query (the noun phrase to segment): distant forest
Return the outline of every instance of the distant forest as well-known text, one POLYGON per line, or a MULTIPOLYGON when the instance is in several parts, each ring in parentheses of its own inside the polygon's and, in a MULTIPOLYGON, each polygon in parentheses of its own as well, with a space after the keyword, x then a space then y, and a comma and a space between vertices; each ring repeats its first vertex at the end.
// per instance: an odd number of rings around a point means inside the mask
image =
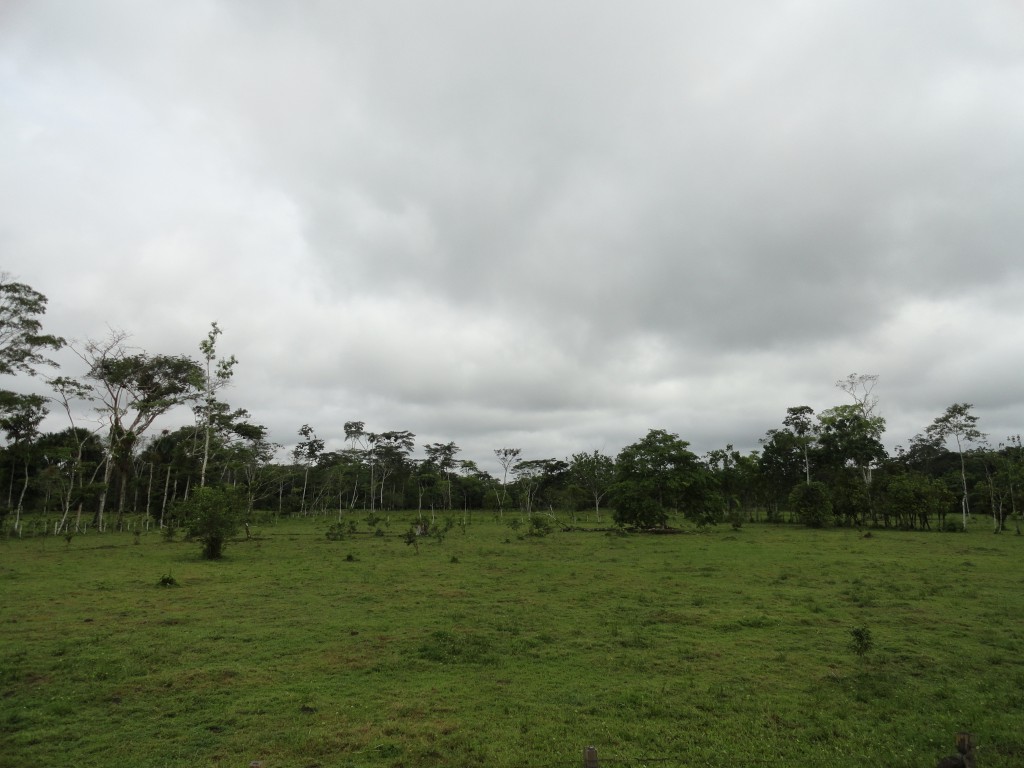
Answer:
POLYGON ((953 530, 988 521, 996 532, 1011 524, 1020 533, 1019 485, 1024 469, 1024 452, 1019 435, 993 446, 981 431, 971 403, 953 403, 903 448, 890 455, 880 440, 886 423, 875 394, 878 376, 853 374, 836 383, 844 402, 816 413, 804 404, 787 408, 778 425, 759 440, 760 449, 743 454, 729 445, 698 457, 678 434, 655 428, 613 457, 596 451, 559 458, 526 457, 517 447, 495 447, 500 474, 485 472, 453 442, 422 445, 422 458, 416 458, 416 435, 406 430, 370 431, 361 420, 345 423, 345 448, 329 452, 311 424, 300 425, 289 462, 274 460, 280 450, 248 411, 224 401, 237 361, 216 348, 221 331, 215 322, 197 346, 198 356, 151 354, 131 346, 124 332, 74 345, 43 331, 47 297, 6 274, 0 276, 0 375, 38 382, 38 395, 0 389, 0 428, 5 440, 0 460, 3 483, 0 522, 6 535, 23 535, 26 518, 46 519, 48 533, 122 528, 131 521, 162 527, 180 524, 189 496, 202 487, 232 488, 244 497, 246 508, 284 515, 344 515, 356 510, 372 515, 403 509, 434 517, 484 509, 502 518, 545 516, 570 524, 581 517, 639 530, 664 527, 681 518, 698 525, 755 521, 795 522, 811 526, 841 525, 953 530), (61 348, 70 348, 82 364, 75 376, 65 375, 48 358, 61 348), (192 409, 195 423, 173 430, 160 428, 161 419, 182 406, 192 409), (49 413, 62 415, 68 426, 54 433, 39 430, 49 413))

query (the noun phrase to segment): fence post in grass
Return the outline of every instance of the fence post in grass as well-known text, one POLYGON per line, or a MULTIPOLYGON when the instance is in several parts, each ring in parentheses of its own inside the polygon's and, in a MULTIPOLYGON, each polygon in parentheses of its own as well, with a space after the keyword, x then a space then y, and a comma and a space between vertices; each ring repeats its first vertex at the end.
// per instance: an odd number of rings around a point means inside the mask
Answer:
POLYGON ((583 768, 599 768, 598 756, 596 747, 592 746, 585 746, 583 752, 583 768))

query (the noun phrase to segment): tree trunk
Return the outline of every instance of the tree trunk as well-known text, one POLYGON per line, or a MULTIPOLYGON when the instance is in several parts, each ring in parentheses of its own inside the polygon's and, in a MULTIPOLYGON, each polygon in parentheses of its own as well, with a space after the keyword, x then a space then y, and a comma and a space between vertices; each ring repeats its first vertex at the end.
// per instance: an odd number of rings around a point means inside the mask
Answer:
POLYGON ((161 529, 164 527, 165 515, 168 499, 168 495, 170 484, 171 470, 171 466, 168 464, 165 480, 165 484, 160 514, 160 522, 159 524, 161 529))
MULTIPOLYGON (((211 436, 211 430, 209 422, 209 415, 208 413, 205 431, 203 457, 201 467, 200 486, 204 488, 207 469, 211 436)), ((209 401, 206 406, 209 408, 209 401)))
POLYGON ((113 463, 109 452, 104 459, 104 472, 103 485, 99 497, 97 511, 94 517, 94 524, 99 532, 103 532, 104 528, 104 514, 108 489, 113 470, 113 463))
POLYGON ((25 474, 17 505, 15 526, 20 536, 20 517, 23 507, 23 501, 29 485, 29 470, 30 470, 28 458, 26 456, 25 465, 25 474))
POLYGON ((151 508, 152 492, 154 469, 154 465, 151 461, 148 482, 146 504, 145 514, 147 521, 151 518, 151 508))

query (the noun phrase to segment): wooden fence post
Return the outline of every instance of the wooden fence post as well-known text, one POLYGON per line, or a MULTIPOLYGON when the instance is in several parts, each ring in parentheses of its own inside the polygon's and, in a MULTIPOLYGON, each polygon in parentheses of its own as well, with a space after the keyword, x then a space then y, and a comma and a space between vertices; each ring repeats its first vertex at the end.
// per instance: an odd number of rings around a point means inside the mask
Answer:
POLYGON ((594 746, 585 746, 583 752, 583 768, 599 768, 599 764, 597 750, 594 746))

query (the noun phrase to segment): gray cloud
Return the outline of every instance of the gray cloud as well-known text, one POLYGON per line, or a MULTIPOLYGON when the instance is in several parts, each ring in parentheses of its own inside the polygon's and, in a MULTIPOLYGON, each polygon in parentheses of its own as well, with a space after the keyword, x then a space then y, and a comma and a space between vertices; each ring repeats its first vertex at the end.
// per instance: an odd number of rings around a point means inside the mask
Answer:
POLYGON ((749 447, 795 403, 827 408, 845 397, 831 383, 852 370, 877 372, 892 443, 905 440, 955 400, 975 400, 993 434, 1019 432, 1021 405, 1013 359, 1020 347, 1022 263, 1014 250, 1024 234, 1017 201, 1024 198, 1024 13, 1014 3, 664 3, 256 2, 117 3, 74 6, 48 2, 7 4, 0 25, 0 233, 9 268, 50 296, 52 330, 70 336, 101 335, 108 324, 130 330, 146 349, 192 352, 214 318, 226 329, 223 344, 241 360, 233 396, 286 443, 307 422, 338 444, 345 420, 361 419, 374 429, 409 428, 428 441, 457 441, 475 459, 511 442, 544 456, 602 447, 613 452, 655 426, 677 431, 702 451, 730 442, 749 447))

